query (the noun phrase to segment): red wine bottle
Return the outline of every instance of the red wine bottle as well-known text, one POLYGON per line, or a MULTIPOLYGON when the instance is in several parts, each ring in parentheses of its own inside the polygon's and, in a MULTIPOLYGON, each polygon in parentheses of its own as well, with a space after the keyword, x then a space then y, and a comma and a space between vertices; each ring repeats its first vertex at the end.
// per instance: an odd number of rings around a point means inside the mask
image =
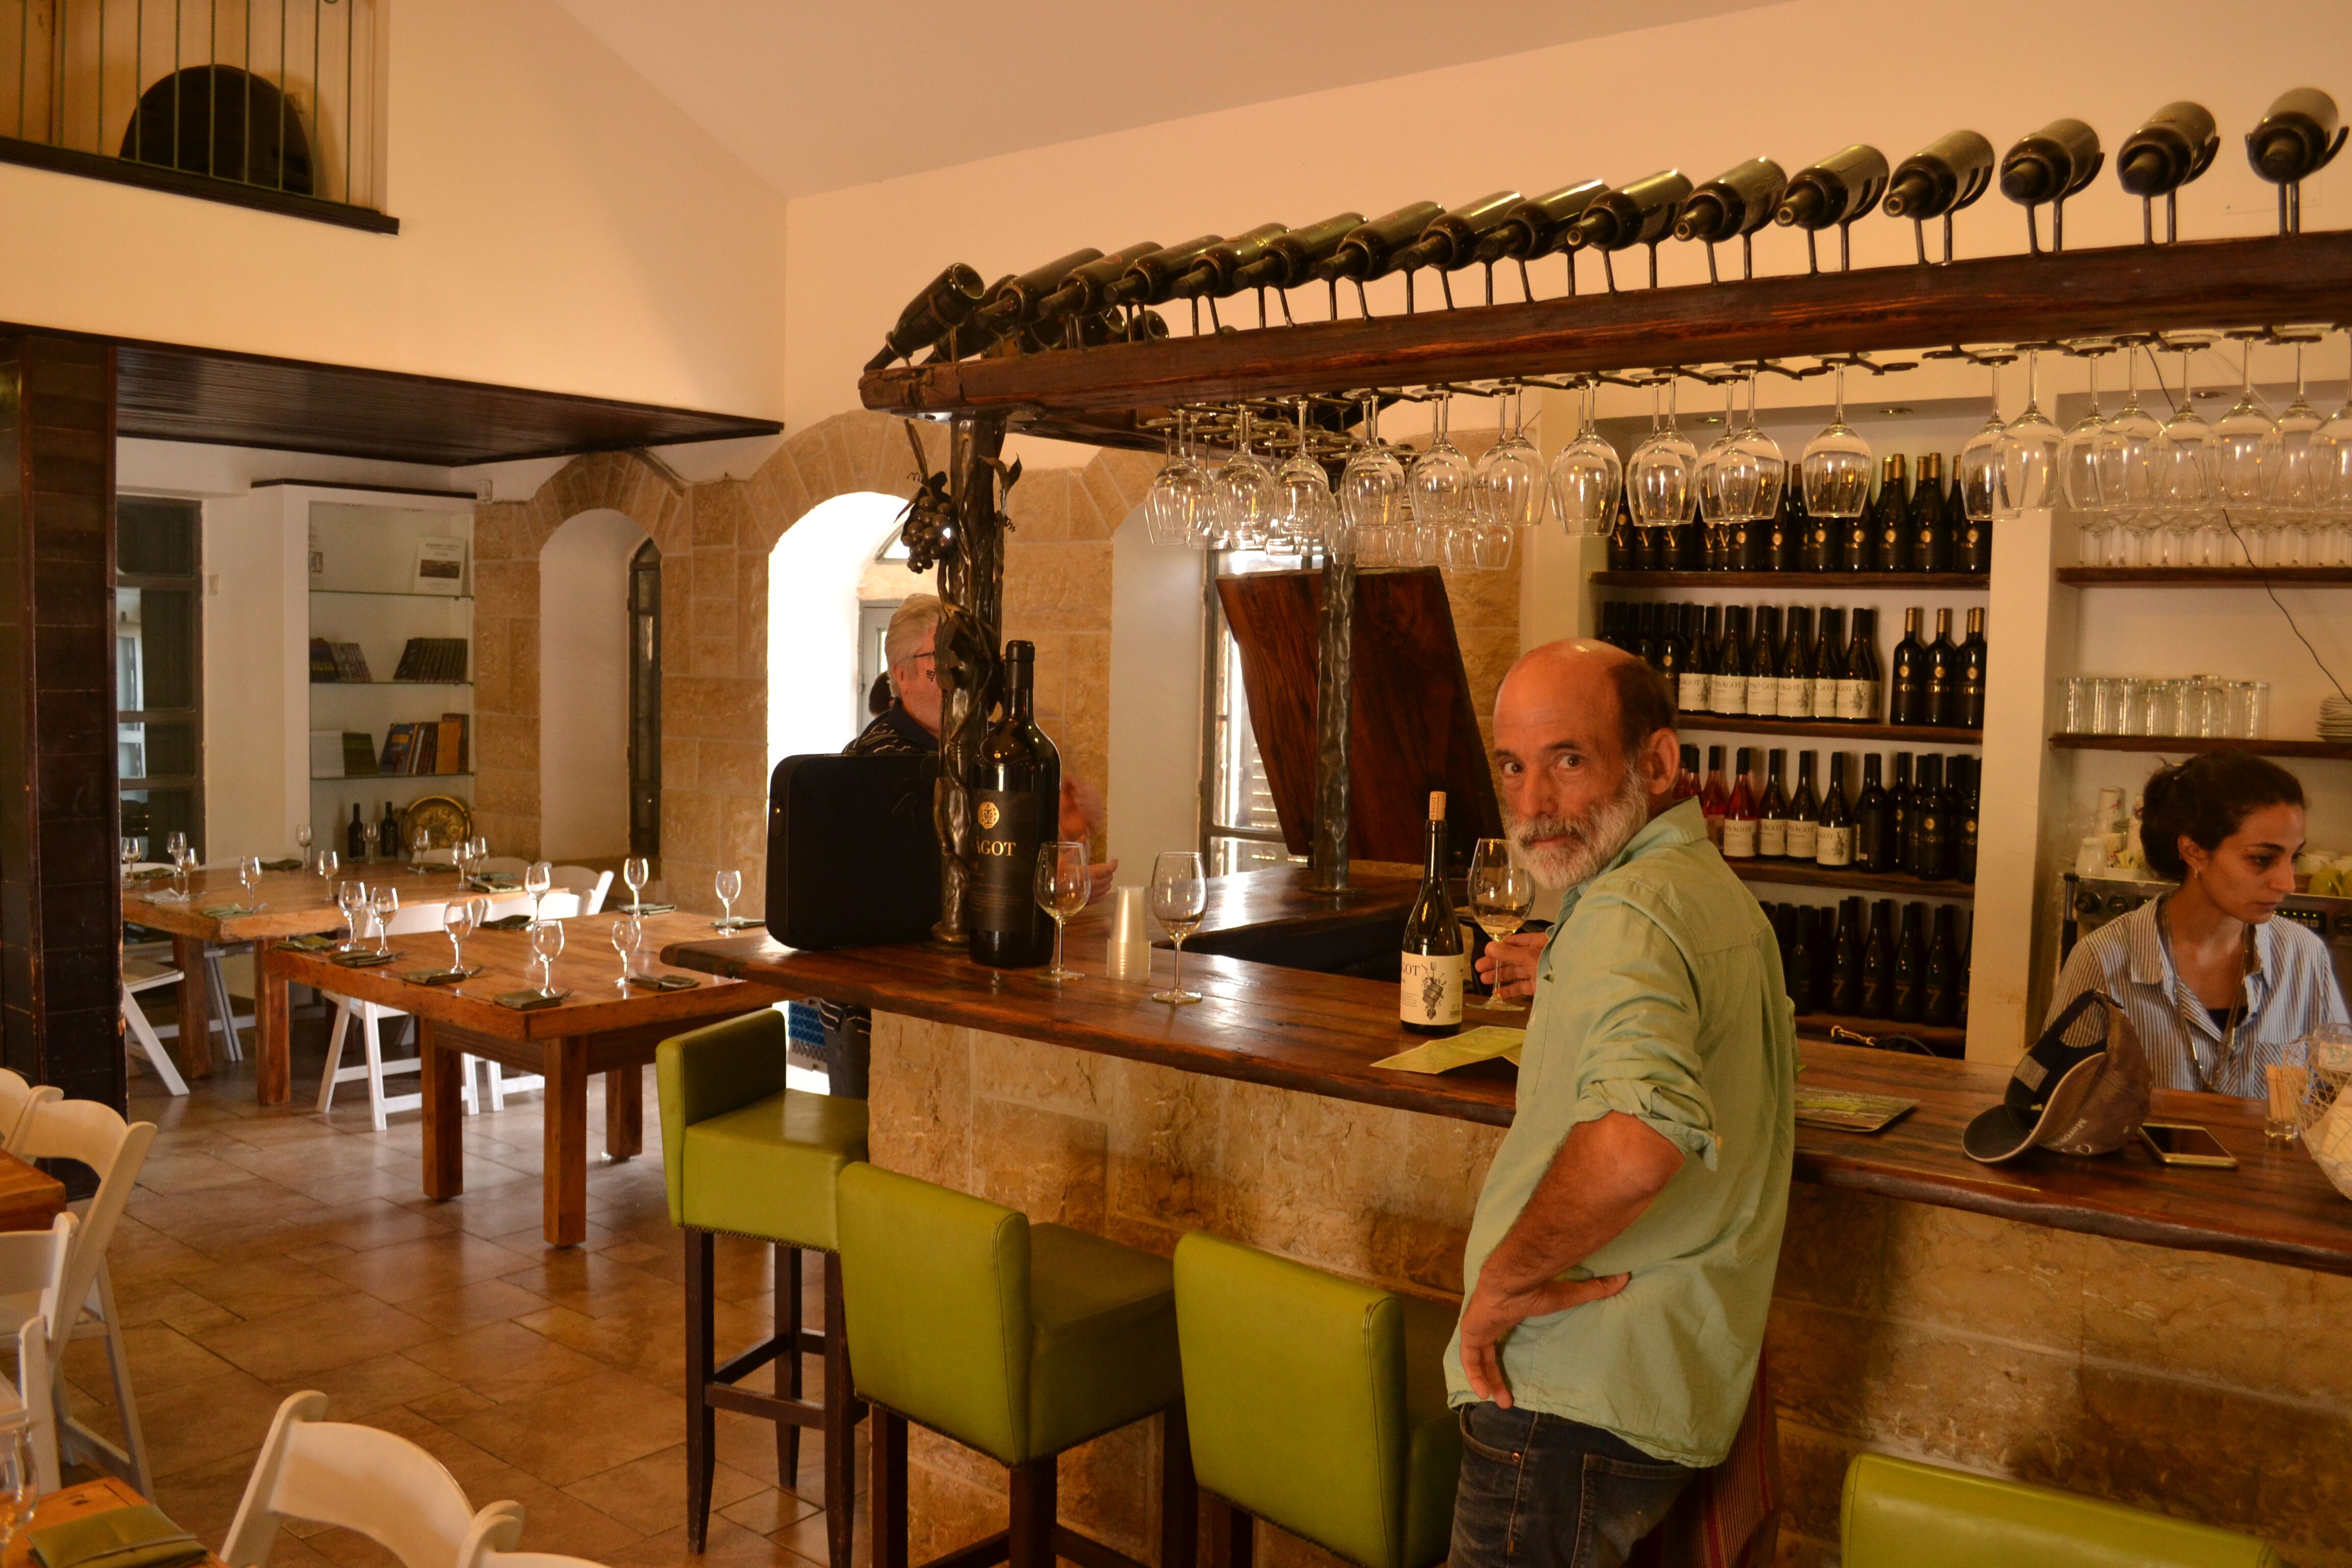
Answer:
POLYGON ((978 866, 971 898, 971 954, 974 961, 1002 970, 1046 963, 1053 947, 1053 924, 1035 897, 1036 868, 1041 844, 1059 837, 1060 782, 1058 751, 1034 721, 1034 645, 1018 639, 1004 645, 1004 713, 983 740, 974 773, 971 795, 978 866))

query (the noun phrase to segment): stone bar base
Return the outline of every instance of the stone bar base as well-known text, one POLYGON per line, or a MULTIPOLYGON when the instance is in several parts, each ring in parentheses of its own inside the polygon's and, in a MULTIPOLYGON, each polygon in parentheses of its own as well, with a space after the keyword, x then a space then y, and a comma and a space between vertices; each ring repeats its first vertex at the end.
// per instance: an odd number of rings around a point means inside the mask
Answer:
MULTIPOLYGON (((1834 1564, 1840 1488, 1846 1460, 1865 1447, 2058 1487, 2265 1535, 2305 1568, 2352 1568, 2352 1279, 2212 1255, 2153 1248, 1801 1184, 1795 1189, 1770 1331, 1789 1504, 1779 1555, 1782 1563, 1834 1564)), ((881 1013, 873 1026, 871 1153, 876 1163, 1166 1256, 1187 1229, 1203 1229, 1354 1278, 1430 1298, 1457 1297, 1469 1217, 1500 1131, 1475 1123, 1337 1100, 881 1013)), ((1157 1423, 1117 1432, 1065 1458, 1060 1472, 1065 1521, 1149 1562, 1156 1552, 1157 1423)), ((1004 1527, 1005 1473, 991 1461, 918 1429, 911 1443, 913 1554, 918 1562, 1004 1527)), ((1261 1524, 1258 1548, 1274 1568, 1336 1563, 1318 1549, 1261 1524)))

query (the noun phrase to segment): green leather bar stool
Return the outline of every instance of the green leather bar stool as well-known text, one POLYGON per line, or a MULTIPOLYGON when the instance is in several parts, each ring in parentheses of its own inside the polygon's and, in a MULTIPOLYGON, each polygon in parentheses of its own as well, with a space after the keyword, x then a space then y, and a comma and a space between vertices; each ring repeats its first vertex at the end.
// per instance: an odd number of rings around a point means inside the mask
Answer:
POLYGON ((2050 1489, 2001 1480, 1867 1452, 1854 1458, 1845 1475, 1843 1509, 1843 1568, 2008 1568, 2030 1563, 2039 1568, 2284 1568, 2284 1561, 2268 1542, 2236 1532, 2050 1489))
POLYGON ((838 1224, 847 1336, 857 1395, 874 1406, 870 1446, 873 1568, 907 1568, 907 1426, 910 1420, 1010 1467, 1009 1530, 940 1558, 932 1567, 974 1568, 1008 1560, 1013 1568, 1052 1568, 1057 1555, 1096 1568, 1148 1568, 1058 1522, 1055 1458, 1065 1450, 1157 1413, 1165 1413, 1160 1473, 1160 1565, 1189 1568, 1195 1553, 1197 1501, 1185 1432, 1171 1268, 1165 1260, 1066 1226, 1030 1224, 1020 1212, 863 1163, 841 1174, 838 1224))
POLYGON ((1196 1231, 1181 1239, 1173 1260, 1179 1334, 1194 1471, 1209 1498, 1210 1557, 1219 1568, 1248 1568, 1254 1515, 1368 1568, 1424 1568, 1447 1557, 1462 1450, 1457 1423, 1447 1405, 1442 1358, 1456 1318, 1449 1308, 1349 1280, 1196 1231))
POLYGON ((781 1013, 764 1009, 664 1040, 656 1056, 667 1193, 671 1219, 685 1229, 689 1550, 701 1552, 707 1533, 715 1460, 716 1410, 727 1409, 777 1423, 779 1473, 787 1488, 797 1474, 801 1427, 821 1427, 830 1568, 850 1568, 855 1427, 863 1413, 853 1396, 843 1324, 842 1277, 835 1240, 835 1188, 844 1170, 859 1167, 866 1156, 866 1102, 789 1089, 785 1081, 788 1026, 781 1013), (775 1331, 771 1338, 720 1363, 714 1342, 714 1237, 721 1232, 774 1245, 775 1331), (824 1254, 824 1325, 809 1332, 802 1321, 802 1254, 824 1254), (803 1356, 824 1356, 823 1401, 803 1399, 803 1356), (771 1362, 775 1365, 773 1394, 738 1386, 744 1377, 771 1362))

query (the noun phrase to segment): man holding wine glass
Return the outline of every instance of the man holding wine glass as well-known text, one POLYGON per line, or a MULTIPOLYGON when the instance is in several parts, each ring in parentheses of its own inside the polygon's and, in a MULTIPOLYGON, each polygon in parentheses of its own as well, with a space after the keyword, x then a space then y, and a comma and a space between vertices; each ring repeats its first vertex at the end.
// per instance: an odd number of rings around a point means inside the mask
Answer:
POLYGON ((1471 1286, 1445 1369, 1465 1442, 1450 1560, 1456 1568, 1616 1564, 1658 1523, 1692 1477, 1727 1458, 1753 1386, 1783 1227, 1793 1146, 1794 1032, 1773 933, 1759 907, 1710 845, 1697 800, 1675 801, 1679 758, 1670 692, 1642 660, 1600 643, 1567 641, 1531 650, 1510 671, 1496 700, 1494 744, 1513 847, 1538 882, 1566 893, 1552 929, 1493 942, 1477 967, 1501 997, 1532 997, 1514 1122, 1486 1176, 1465 1258, 1471 1286))

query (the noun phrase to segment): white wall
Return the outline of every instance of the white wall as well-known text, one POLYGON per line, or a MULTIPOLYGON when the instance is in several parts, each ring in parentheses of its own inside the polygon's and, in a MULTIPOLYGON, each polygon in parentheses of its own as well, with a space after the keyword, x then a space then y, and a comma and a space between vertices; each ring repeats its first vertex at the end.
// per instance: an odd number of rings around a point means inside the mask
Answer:
POLYGON ((832 497, 787 528, 772 552, 769 567, 769 767, 786 756, 839 752, 866 724, 864 693, 856 686, 858 587, 866 567, 891 532, 907 503, 901 499, 867 491, 832 497))
MULTIPOLYGON (((295 829, 309 817, 308 587, 304 506, 290 503, 289 489, 272 489, 206 500, 203 522, 204 758, 206 821, 197 847, 208 865, 251 854, 274 857, 295 852, 295 829)), ((321 842, 331 842, 331 825, 320 824, 321 842)))
POLYGON ((634 521, 620 511, 599 508, 570 518, 550 535, 541 553, 541 805, 542 853, 551 860, 576 861, 628 855, 628 565, 647 537, 634 521))
POLYGON ((782 412, 783 204, 779 196, 550 0, 397 0, 388 7, 387 207, 403 224, 392 237, 13 164, 0 165, 0 202, 20 243, 0 281, 0 320, 753 415, 782 412))
POLYGON ((1140 886, 1149 880, 1152 858, 1162 850, 1192 847, 1198 840, 1204 621, 1204 555, 1186 547, 1152 543, 1141 511, 1129 515, 1113 534, 1108 805, 1108 856, 1119 862, 1118 881, 1140 886))

